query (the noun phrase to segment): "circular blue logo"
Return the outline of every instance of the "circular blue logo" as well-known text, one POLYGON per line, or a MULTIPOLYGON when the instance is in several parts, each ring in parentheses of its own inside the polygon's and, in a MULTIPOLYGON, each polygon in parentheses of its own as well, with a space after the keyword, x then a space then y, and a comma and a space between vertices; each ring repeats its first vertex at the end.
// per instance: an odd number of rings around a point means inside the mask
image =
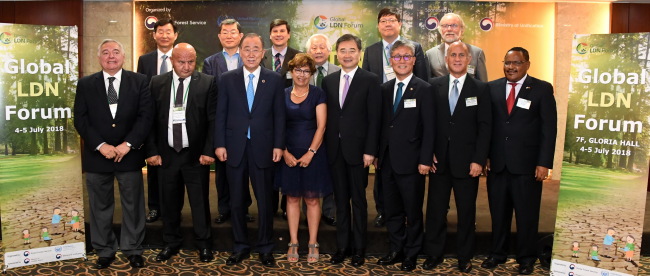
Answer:
POLYGON ((316 28, 320 30, 322 30, 326 28, 328 24, 328 19, 326 16, 320 15, 315 17, 313 23, 316 28))

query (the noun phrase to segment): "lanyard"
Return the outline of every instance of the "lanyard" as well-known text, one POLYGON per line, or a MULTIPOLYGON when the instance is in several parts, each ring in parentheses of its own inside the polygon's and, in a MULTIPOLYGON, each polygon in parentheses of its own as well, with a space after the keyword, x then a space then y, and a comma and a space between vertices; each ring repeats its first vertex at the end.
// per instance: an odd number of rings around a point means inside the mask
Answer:
POLYGON ((388 67, 389 66, 391 65, 390 60, 390 59, 386 53, 385 47, 384 49, 382 49, 383 54, 386 59, 388 67))
MULTIPOLYGON (((186 103, 188 93, 190 84, 188 82, 187 88, 185 90, 183 100, 183 105, 187 104, 186 103)), ((173 91, 176 91, 175 85, 175 81, 172 81, 173 91)))

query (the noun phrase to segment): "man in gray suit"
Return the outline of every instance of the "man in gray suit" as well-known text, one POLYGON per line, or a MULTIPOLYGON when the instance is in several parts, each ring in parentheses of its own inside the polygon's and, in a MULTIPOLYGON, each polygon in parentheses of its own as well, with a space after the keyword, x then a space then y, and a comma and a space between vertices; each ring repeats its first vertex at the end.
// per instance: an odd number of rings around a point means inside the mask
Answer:
MULTIPOLYGON (((340 70, 340 67, 328 62, 329 56, 330 58, 331 45, 327 36, 323 34, 314 34, 307 40, 306 47, 307 53, 315 60, 316 64, 317 72, 310 81, 311 84, 322 88, 322 79, 329 74, 340 70)), ((331 226, 336 226, 336 209, 333 192, 323 198, 322 209, 322 220, 327 224, 331 226)))
MULTIPOLYGON (((433 47, 426 52, 426 56, 428 60, 429 64, 430 77, 435 77, 444 76, 449 74, 445 59, 446 52, 450 44, 457 41, 460 41, 464 31, 465 25, 461 17, 457 14, 451 13, 447 13, 441 18, 438 30, 441 35, 444 42, 437 46, 433 47)), ((467 47, 472 58, 467 69, 467 74, 476 79, 486 82, 488 81, 485 56, 482 49, 476 46, 472 45, 466 43, 467 47)))

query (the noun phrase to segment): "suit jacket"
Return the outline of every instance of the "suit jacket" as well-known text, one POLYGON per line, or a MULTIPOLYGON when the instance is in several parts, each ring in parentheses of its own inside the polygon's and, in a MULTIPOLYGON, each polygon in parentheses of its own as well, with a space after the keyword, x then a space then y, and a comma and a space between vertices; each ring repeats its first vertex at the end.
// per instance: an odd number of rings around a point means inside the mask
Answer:
POLYGON ((227 151, 227 164, 234 167, 239 166, 245 153, 245 149, 247 141, 247 133, 250 125, 251 141, 251 149, 254 153, 254 161, 259 168, 266 168, 273 165, 272 152, 274 148, 285 149, 285 99, 283 82, 279 74, 265 68, 261 68, 260 77, 257 86, 251 111, 249 113, 243 69, 234 70, 223 73, 219 83, 221 92, 218 96, 215 135, 215 148, 225 147, 227 151))
POLYGON ((476 163, 485 166, 489 149, 491 134, 491 105, 488 84, 466 76, 453 116, 451 114, 449 104, 449 85, 450 75, 440 77, 429 80, 435 90, 436 125, 436 132, 434 153, 438 162, 436 166, 440 172, 449 171, 454 177, 461 178, 469 177, 470 163, 476 163), (476 105, 468 105, 468 98, 476 98, 476 105))
MULTIPOLYGON (((215 157, 213 145, 214 124, 216 104, 216 85, 213 80, 212 76, 201 73, 195 71, 191 77, 186 105, 186 129, 188 138, 190 155, 193 162, 198 163, 200 155, 215 157)), ((163 161, 163 168, 170 163, 166 161, 174 157, 173 150, 169 145, 168 136, 168 129, 170 110, 173 76, 173 72, 171 71, 166 73, 152 78, 150 86, 151 95, 153 102, 155 114, 153 127, 147 141, 147 157, 160 155, 163 161)))
POLYGON ((158 57, 157 54, 157 50, 153 50, 155 51, 150 52, 139 57, 138 62, 137 72, 143 74, 147 76, 147 80, 150 81, 152 77, 157 75, 158 70, 157 66, 157 61, 158 57))
POLYGON ((340 107, 339 92, 340 80, 342 71, 338 71, 325 77, 322 83, 323 89, 327 95, 327 120, 325 134, 325 139, 329 162, 333 163, 340 147, 346 162, 351 165, 363 164, 363 154, 377 156, 381 114, 381 97, 377 95, 381 81, 376 75, 365 70, 358 68, 351 82, 343 108, 340 107))
POLYGON ((492 171, 499 172, 506 168, 513 174, 534 174, 536 165, 552 169, 555 148, 557 129, 557 115, 556 104, 553 94, 553 88, 550 83, 534 78, 528 75, 524 81, 510 115, 507 114, 506 99, 505 95, 507 80, 503 78, 490 82, 489 84, 492 101, 492 113, 493 125, 490 154, 490 165, 492 171), (518 107, 516 103, 523 99, 530 101, 530 108, 518 107))
MULTIPOLYGON (((383 79, 384 69, 383 65, 384 53, 384 49, 383 42, 380 40, 379 42, 375 43, 365 49, 362 65, 362 68, 375 74, 380 77, 381 82, 383 79)), ((405 41, 409 41, 415 45, 415 50, 416 62, 413 71, 414 75, 423 80, 427 80, 428 79, 426 59, 421 46, 419 43, 401 38, 405 41)))
POLYGON ((435 121, 434 102, 434 93, 430 84, 414 75, 408 85, 403 88, 403 95, 396 112, 393 112, 394 90, 396 78, 381 85, 382 103, 382 125, 380 139, 379 161, 380 167, 386 155, 390 156, 391 164, 394 171, 400 174, 409 174, 418 173, 418 164, 431 166, 434 147, 434 125, 435 121), (405 100, 415 100, 415 107, 405 108, 404 104, 405 100))
POLYGON ((82 156, 82 163, 84 172, 103 173, 119 171, 131 171, 140 170, 144 165, 144 149, 141 148, 151 128, 153 117, 153 111, 147 79, 145 75, 122 69, 122 77, 120 84, 118 103, 115 118, 112 117, 108 102, 107 92, 101 71, 80 79, 77 84, 74 108, 74 124, 77 131, 84 141, 82 156), (132 145, 130 152, 124 156, 121 162, 107 159, 95 148, 104 142, 110 145, 116 146, 126 141, 132 145))
MULTIPOLYGON (((433 47, 426 52, 426 54, 429 64, 430 77, 438 77, 448 75, 449 73, 446 66, 445 57, 445 43, 442 43, 437 46, 433 47)), ((466 44, 472 57, 469 66, 474 68, 474 73, 470 74, 468 71, 468 75, 486 83, 488 80, 485 57, 482 49, 476 46, 466 44)))
MULTIPOLYGON (((300 51, 287 46, 287 49, 284 60, 282 63, 282 66, 280 74, 283 80, 285 88, 293 85, 293 81, 292 78, 287 78, 288 66, 289 61, 291 61, 297 53, 300 53, 300 51)), ((272 53, 272 48, 266 49, 261 64, 263 67, 273 71, 274 66, 275 58, 272 53)))
MULTIPOLYGON (((329 62, 328 61, 327 74, 328 75, 341 70, 341 68, 340 67, 329 62)), ((310 77, 310 84, 315 86, 317 85, 313 77, 313 75, 311 79, 310 77)), ((318 74, 318 70, 315 74, 316 75, 318 74)), ((319 67, 317 66, 316 66, 317 68, 319 67)))
MULTIPOLYGON (((227 64, 224 56, 223 51, 214 54, 206 58, 205 59, 203 64, 202 73, 210 75, 214 77, 215 84, 217 84, 221 75, 228 71, 227 64)), ((239 57, 237 69, 242 68, 243 64, 241 57, 239 57)))

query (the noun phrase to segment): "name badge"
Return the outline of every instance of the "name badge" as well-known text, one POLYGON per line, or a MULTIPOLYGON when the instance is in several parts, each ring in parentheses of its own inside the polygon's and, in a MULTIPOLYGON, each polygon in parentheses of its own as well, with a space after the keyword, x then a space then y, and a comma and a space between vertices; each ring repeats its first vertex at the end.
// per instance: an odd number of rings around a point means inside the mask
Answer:
POLYGON ((185 107, 173 107, 172 118, 172 122, 173 124, 184 123, 186 122, 185 111, 185 107))
POLYGON ((387 81, 389 81, 395 78, 396 76, 394 71, 393 70, 392 66, 384 66, 384 71, 387 81))
POLYGON ((516 106, 525 109, 529 110, 531 103, 531 101, 526 99, 520 98, 519 98, 517 102, 516 106))
POLYGON ((469 74, 470 74, 474 75, 475 73, 475 66, 471 65, 468 65, 467 72, 469 74))
POLYGON ((466 98, 466 106, 468 107, 472 106, 476 106, 478 103, 477 97, 470 97, 466 98))
POLYGON ((292 75, 290 71, 287 71, 286 75, 286 79, 292 79, 292 75))
POLYGON ((404 108, 415 108, 416 106, 416 99, 404 99, 404 108))

